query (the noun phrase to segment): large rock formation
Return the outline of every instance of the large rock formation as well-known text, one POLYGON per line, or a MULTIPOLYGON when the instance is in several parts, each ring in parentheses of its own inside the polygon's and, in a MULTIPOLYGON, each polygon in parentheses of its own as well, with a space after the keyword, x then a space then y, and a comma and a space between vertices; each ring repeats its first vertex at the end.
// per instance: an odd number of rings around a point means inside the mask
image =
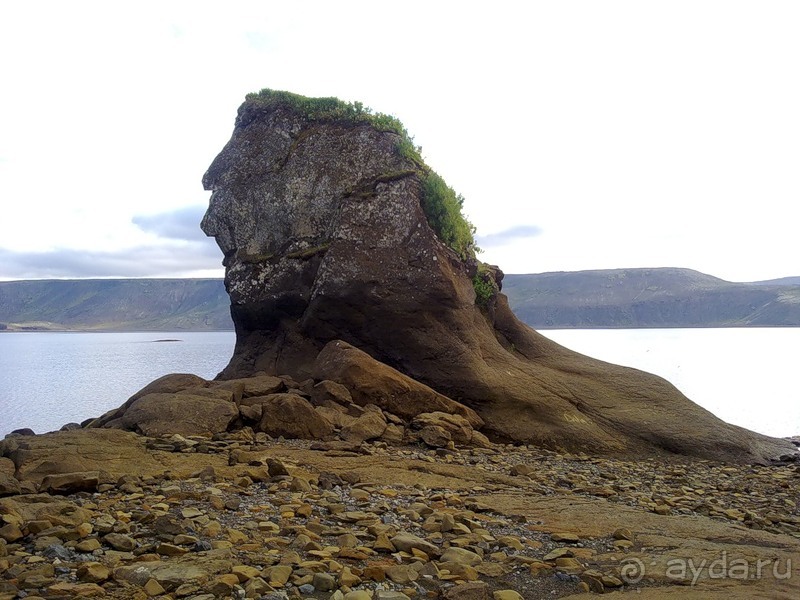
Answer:
POLYGON ((759 460, 793 451, 790 444, 726 424, 687 399, 665 380, 639 371, 605 363, 571 352, 536 333, 516 318, 500 292, 487 299, 484 285, 498 291, 502 272, 486 267, 475 281, 477 262, 443 244, 444 233, 431 228, 432 216, 425 209, 431 172, 409 148, 408 139, 396 123, 329 99, 314 100, 266 91, 250 96, 240 108, 232 138, 206 172, 203 185, 214 193, 201 228, 216 239, 225 256, 226 279, 237 336, 234 356, 220 378, 248 377, 258 372, 288 375, 299 381, 314 376, 316 357, 327 343, 340 339, 438 392, 475 410, 485 422, 484 432, 497 439, 535 443, 551 447, 609 453, 671 452, 737 461, 759 460), (484 295, 476 302, 476 288, 484 295))

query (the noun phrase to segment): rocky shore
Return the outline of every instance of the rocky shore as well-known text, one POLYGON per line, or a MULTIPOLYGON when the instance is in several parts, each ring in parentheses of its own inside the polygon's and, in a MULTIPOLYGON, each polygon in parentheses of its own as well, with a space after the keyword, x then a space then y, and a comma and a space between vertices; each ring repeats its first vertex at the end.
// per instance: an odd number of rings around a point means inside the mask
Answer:
POLYGON ((333 98, 315 99, 264 89, 247 97, 239 111, 233 136, 203 178, 213 197, 201 227, 222 249, 237 341, 230 363, 214 381, 179 373, 157 379, 107 414, 50 434, 14 433, 0 442, 0 600, 105 597, 116 599, 517 600, 620 594, 646 599, 800 598, 800 464, 794 444, 726 424, 656 376, 591 359, 554 344, 515 318, 502 292, 502 270, 476 260, 472 227, 460 212, 461 198, 425 164, 398 120, 333 98))
POLYGON ((355 443, 276 439, 248 429, 212 437, 171 435, 149 438, 119 430, 91 429, 5 438, 0 472, 0 599, 97 597, 141 599, 289 598, 398 600, 407 598, 496 599, 582 597, 594 593, 634 593, 643 598, 796 598, 800 590, 800 462, 744 467, 680 458, 633 461, 564 454, 522 445, 433 448, 424 443, 392 446, 383 441, 355 443), (76 458, 90 470, 68 473, 76 458))

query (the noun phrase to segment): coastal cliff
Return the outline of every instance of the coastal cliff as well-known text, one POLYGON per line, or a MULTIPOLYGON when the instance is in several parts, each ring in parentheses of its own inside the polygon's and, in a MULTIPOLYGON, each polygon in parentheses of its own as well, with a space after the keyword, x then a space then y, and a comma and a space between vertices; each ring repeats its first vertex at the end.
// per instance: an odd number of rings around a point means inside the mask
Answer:
POLYGON ((458 197, 425 166, 399 122, 332 99, 311 99, 266 89, 249 96, 239 110, 233 135, 202 179, 212 198, 201 228, 215 237, 222 251, 237 340, 234 354, 221 379, 245 377, 261 372, 319 379, 316 362, 322 348, 338 339, 475 411, 486 422, 483 431, 494 439, 533 443, 549 447, 617 454, 675 453, 737 461, 761 460, 786 452, 788 444, 729 425, 688 400, 669 383, 655 376, 587 358, 551 342, 516 319, 502 293, 502 270, 477 262, 457 217, 443 225, 441 204, 458 197))

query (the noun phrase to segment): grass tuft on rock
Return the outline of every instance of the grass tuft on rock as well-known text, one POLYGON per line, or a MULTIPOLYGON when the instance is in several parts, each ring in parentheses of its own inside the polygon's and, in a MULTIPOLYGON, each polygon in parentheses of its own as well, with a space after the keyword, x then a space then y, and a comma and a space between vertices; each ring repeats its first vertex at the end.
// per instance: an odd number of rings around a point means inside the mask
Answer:
POLYGON ((289 92, 265 88, 258 92, 247 94, 246 99, 252 106, 265 109, 288 108, 310 120, 347 122, 368 124, 380 131, 387 131, 397 134, 399 138, 396 148, 400 155, 412 161, 421 172, 423 191, 421 205, 429 224, 441 241, 456 252, 464 260, 473 259, 478 250, 474 240, 475 228, 463 213, 464 198, 447 185, 443 178, 426 165, 421 156, 421 148, 417 146, 400 120, 393 116, 373 111, 359 102, 346 102, 335 97, 312 98, 289 92))

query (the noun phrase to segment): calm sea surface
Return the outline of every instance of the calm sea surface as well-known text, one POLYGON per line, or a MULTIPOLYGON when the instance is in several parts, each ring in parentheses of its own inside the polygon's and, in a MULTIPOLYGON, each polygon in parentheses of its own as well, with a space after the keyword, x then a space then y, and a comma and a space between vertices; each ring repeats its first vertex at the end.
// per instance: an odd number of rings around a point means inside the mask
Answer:
POLYGON ((660 375, 671 382, 689 398, 725 421, 776 437, 800 436, 800 371, 798 367, 800 355, 800 328, 730 328, 726 329, 640 329, 618 330, 553 330, 540 332, 555 341, 576 351, 610 362, 632 367, 660 375))
MULTIPOLYGON (((0 438, 15 428, 28 427, 39 433, 54 430, 69 422, 78 422, 97 416, 123 403, 129 396, 154 379, 168 373, 184 372, 212 379, 229 361, 235 340, 234 332, 149 333, 0 333, 0 438), (181 341, 158 342, 165 339, 181 341)), ((781 437, 800 434, 800 375, 797 370, 800 329, 747 329, 573 330, 549 330, 541 333, 565 346, 600 359, 649 371, 667 378, 693 400, 725 420, 767 434, 781 437)))
POLYGON ((38 433, 54 430, 69 422, 78 422, 97 416, 124 403, 127 398, 153 380, 168 373, 192 373, 205 378, 213 378, 226 365, 232 354, 235 338, 234 332, 190 332, 86 333, 21 332, 0 334, 0 440, 7 432, 26 426, 38 433))

